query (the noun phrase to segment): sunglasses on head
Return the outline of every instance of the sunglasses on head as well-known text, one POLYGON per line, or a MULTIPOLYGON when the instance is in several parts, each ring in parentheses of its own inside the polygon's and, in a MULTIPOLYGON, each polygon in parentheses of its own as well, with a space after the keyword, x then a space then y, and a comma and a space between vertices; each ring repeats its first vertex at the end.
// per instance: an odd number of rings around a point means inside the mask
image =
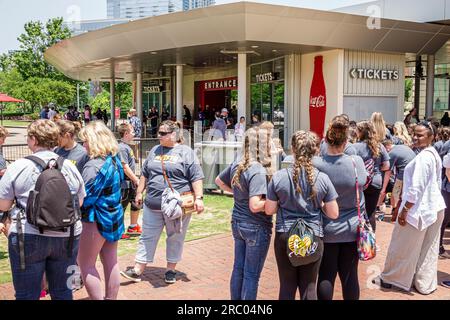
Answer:
POLYGON ((426 121, 422 121, 418 124, 421 125, 429 129, 430 129, 430 130, 433 136, 435 134, 434 131, 433 127, 431 123, 432 122, 426 121))
POLYGON ((158 134, 160 136, 165 136, 172 133, 173 132, 163 132, 159 131, 158 134))

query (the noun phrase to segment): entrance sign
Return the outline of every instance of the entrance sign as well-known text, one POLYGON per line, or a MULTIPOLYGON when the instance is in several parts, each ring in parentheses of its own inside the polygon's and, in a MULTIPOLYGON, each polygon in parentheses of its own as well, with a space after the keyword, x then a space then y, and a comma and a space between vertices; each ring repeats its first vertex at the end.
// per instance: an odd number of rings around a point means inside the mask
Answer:
POLYGON ((350 71, 350 76, 355 79, 359 79, 388 80, 398 80, 399 78, 399 72, 395 70, 388 70, 372 69, 356 68, 352 68, 350 71))
POLYGON ((322 139, 325 124, 326 108, 326 91, 324 79, 323 74, 323 56, 316 56, 314 60, 314 72, 310 92, 309 108, 310 122, 310 130, 314 132, 322 139))
POLYGON ((204 81, 202 85, 203 87, 203 91, 222 90, 237 90, 238 82, 237 77, 232 77, 234 78, 220 79, 216 80, 204 81))

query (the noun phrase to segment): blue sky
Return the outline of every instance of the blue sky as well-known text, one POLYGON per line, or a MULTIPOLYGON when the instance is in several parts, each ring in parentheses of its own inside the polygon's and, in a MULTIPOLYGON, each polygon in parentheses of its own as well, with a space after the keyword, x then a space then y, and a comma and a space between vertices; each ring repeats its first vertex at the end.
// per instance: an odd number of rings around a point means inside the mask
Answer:
MULTIPOLYGON (((50 18, 59 16, 63 16, 67 20, 89 20, 106 18, 106 0, 7 0, 0 0, 0 11, 1 15, 0 24, 0 54, 11 50, 18 49, 17 37, 23 32, 23 25, 30 20, 38 20, 45 21, 50 18)), ((367 2, 371 0, 268 0, 250 0, 256 2, 272 4, 281 4, 285 5, 326 10, 349 5, 367 2)), ((216 4, 224 4, 240 1, 238 0, 216 0, 216 4)))

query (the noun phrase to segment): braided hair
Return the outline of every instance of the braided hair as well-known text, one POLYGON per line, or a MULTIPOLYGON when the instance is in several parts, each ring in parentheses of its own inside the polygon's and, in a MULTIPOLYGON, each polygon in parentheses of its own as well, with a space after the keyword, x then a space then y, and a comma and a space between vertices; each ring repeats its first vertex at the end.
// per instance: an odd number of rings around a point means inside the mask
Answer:
POLYGON ((317 137, 314 133, 301 130, 294 133, 291 140, 291 145, 295 161, 294 160, 293 173, 293 179, 295 186, 296 192, 303 195, 303 191, 301 187, 299 182, 301 171, 303 169, 306 173, 307 182, 311 188, 311 194, 309 198, 315 201, 317 192, 314 186, 314 167, 312 163, 312 158, 316 155, 318 148, 317 141, 317 137))

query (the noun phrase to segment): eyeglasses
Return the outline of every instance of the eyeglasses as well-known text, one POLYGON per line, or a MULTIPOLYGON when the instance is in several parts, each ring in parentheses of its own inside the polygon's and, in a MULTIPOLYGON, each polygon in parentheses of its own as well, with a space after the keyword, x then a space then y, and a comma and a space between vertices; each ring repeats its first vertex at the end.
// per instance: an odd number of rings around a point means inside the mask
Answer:
POLYGON ((162 132, 160 131, 159 130, 158 135, 162 137, 172 133, 173 132, 162 132))
POLYGON ((431 123, 432 122, 426 121, 422 121, 418 124, 428 128, 431 131, 432 135, 435 135, 433 127, 431 123))

